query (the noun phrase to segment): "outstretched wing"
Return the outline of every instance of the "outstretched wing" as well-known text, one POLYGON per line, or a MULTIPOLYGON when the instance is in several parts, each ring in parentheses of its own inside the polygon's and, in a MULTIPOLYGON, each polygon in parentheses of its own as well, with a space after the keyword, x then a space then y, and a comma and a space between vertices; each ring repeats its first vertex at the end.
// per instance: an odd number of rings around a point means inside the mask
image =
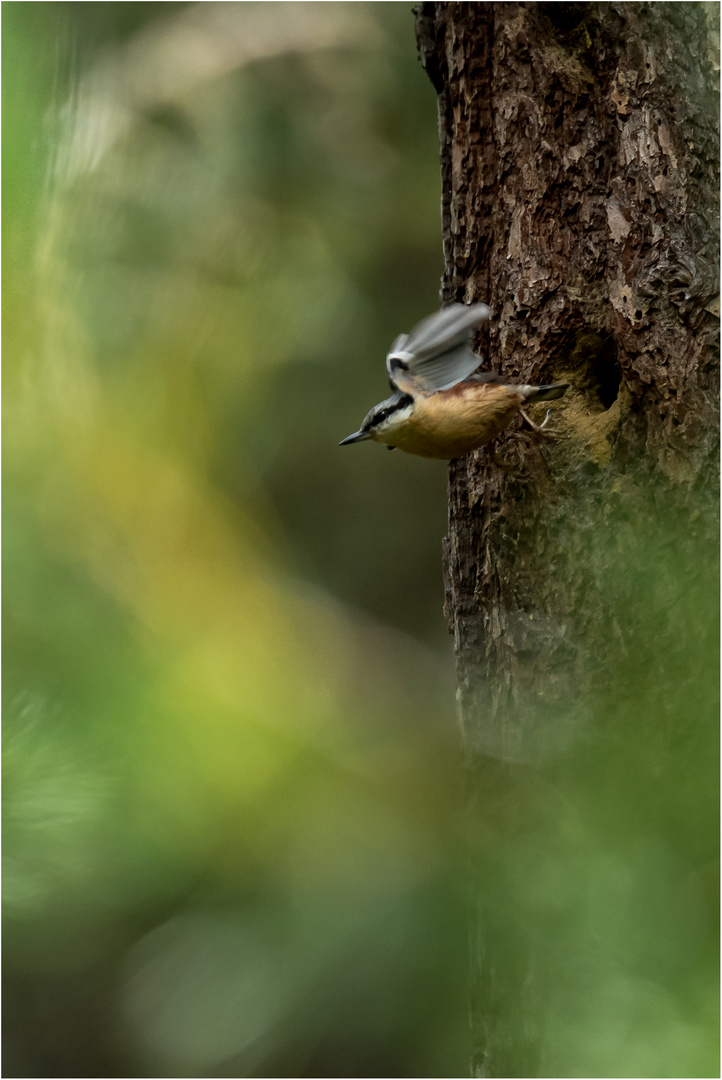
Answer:
POLYGON ((387 357, 387 369, 392 386, 404 393, 419 393, 430 394, 450 388, 471 374, 482 360, 470 347, 475 328, 488 319, 491 313, 486 304, 480 303, 469 306, 455 303, 430 316, 417 325, 409 335, 402 335, 396 339, 387 357))

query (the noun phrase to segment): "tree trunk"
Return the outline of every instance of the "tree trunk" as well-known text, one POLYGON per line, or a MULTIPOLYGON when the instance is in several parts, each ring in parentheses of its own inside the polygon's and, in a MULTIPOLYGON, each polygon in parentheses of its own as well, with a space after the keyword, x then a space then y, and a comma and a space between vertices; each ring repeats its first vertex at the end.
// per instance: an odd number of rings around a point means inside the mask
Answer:
POLYGON ((713 973, 704 956, 709 941, 710 865, 716 857, 716 557, 719 258, 718 5, 693 3, 425 3, 416 9, 420 58, 439 95, 444 256, 443 300, 484 300, 495 314, 481 346, 487 366, 523 383, 570 382, 549 423, 561 437, 550 441, 519 429, 449 466, 449 533, 445 541, 447 614, 456 649, 460 725, 467 760, 473 827, 472 1019, 474 1076, 603 1075, 714 1075, 704 1002, 713 973), (704 1029, 685 1043, 691 1015, 704 1029))

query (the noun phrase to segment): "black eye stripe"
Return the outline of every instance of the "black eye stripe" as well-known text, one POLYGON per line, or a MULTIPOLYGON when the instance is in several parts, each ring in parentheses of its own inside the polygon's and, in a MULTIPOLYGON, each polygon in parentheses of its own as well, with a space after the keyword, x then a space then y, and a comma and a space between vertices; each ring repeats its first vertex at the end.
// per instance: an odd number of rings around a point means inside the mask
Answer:
POLYGON ((412 395, 404 394, 397 401, 376 413, 374 416, 364 428, 364 430, 369 430, 377 426, 396 412, 407 407, 413 403, 412 395))

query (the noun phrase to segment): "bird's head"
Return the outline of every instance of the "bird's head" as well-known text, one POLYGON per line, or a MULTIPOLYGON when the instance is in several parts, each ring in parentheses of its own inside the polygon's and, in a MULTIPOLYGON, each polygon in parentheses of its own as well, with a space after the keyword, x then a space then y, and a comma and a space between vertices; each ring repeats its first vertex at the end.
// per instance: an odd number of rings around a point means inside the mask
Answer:
POLYGON ((413 410, 414 400, 411 395, 397 392, 372 408, 367 415, 358 431, 342 440, 339 445, 346 445, 370 439, 386 443, 390 441, 389 437, 395 429, 408 420, 413 410))

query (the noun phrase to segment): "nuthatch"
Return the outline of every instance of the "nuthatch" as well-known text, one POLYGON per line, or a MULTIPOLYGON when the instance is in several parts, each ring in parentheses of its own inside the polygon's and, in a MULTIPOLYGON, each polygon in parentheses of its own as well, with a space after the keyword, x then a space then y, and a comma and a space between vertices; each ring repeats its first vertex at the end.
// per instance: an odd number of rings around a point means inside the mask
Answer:
POLYGON ((482 359, 470 348, 474 330, 490 317, 491 311, 483 302, 468 306, 455 303, 419 323, 409 335, 401 335, 395 340, 385 362, 393 394, 369 411, 358 431, 342 440, 340 446, 370 439, 425 457, 448 459, 459 457, 491 441, 520 413, 537 430, 522 410, 526 403, 552 400, 562 396, 569 384, 561 383, 536 387, 509 384, 500 376, 489 372, 473 374, 482 359))

